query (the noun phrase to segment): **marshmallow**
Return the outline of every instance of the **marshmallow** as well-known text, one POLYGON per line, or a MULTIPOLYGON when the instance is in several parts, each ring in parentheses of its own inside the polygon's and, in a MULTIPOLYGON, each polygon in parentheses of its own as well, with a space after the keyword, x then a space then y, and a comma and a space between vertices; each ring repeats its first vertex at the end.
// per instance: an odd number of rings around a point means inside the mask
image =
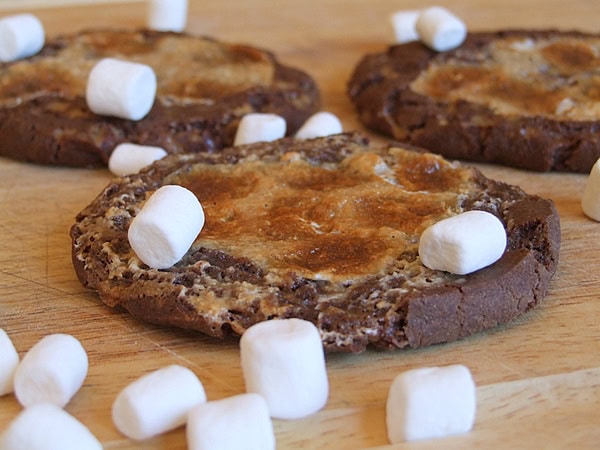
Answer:
POLYGON ((269 410, 265 401, 260 395, 248 393, 202 404, 192 409, 188 416, 186 431, 188 450, 236 450, 240 449, 249 450, 272 450, 276 448, 273 426, 269 414, 269 410))
POLYGON ((166 432, 185 424, 189 411, 194 407, 206 401, 205 391, 200 381, 192 371, 187 368, 177 365, 171 365, 147 374, 132 382, 119 393, 112 406, 112 419, 118 430, 126 436, 135 440, 143 440, 166 432))
POLYGON ((174 185, 165 185, 158 189, 146 202, 141 210, 131 223, 128 232, 129 243, 139 258, 150 267, 158 269, 165 269, 171 267, 182 258, 189 249, 203 227, 205 220, 203 209, 195 194, 182 186, 174 185))
POLYGON ((48 403, 40 403, 26 408, 12 421, 0 438, 0 449, 5 450, 52 450, 56 449, 67 450, 102 450, 102 445, 86 426, 58 406, 48 403))
POLYGON ((121 143, 112 152, 108 162, 108 168, 114 174, 119 176, 133 174, 138 172, 143 168, 155 161, 161 159, 167 155, 166 151, 160 147, 139 145, 130 143, 121 143))
POLYGON ((416 29, 421 41, 434 50, 442 52, 456 48, 464 42, 467 34, 466 25, 461 20, 446 9, 442 7, 431 7, 421 11, 416 22, 416 29))
POLYGON ((4 330, 0 328, 0 396, 13 392, 14 375, 19 363, 19 356, 10 338, 4 330))
POLYGON ((25 407, 39 403, 51 403, 60 407, 64 407, 81 387, 88 371, 88 357, 80 342, 72 336, 65 334, 54 334, 46 336, 39 341, 25 354, 16 371, 14 379, 14 390, 18 401, 25 407))
POLYGON ((318 112, 307 119, 307 120, 297 132, 295 137, 299 139, 310 139, 325 136, 341 133, 343 129, 341 122, 334 114, 327 112, 318 112))
POLYGON ((318 329, 310 322, 299 319, 281 319, 261 322, 247 329, 240 340, 241 362, 247 392, 261 394, 266 400, 272 417, 282 419, 298 419, 316 412, 326 404, 329 391, 323 346, 318 329))
POLYGON ((37 54, 42 48, 45 41, 45 33, 44 28, 40 20, 35 16, 31 14, 19 14, 5 17, 0 20, 0 62, 8 62, 24 58, 37 54))
POLYGON ((582 209, 585 215, 596 221, 600 221, 600 159, 598 159, 593 166, 586 181, 581 202, 582 209))
POLYGON ((439 221, 425 230, 421 235, 418 250, 422 263, 429 268, 435 270, 441 270, 456 274, 462 275, 470 273, 492 264, 502 256, 507 244, 506 232, 502 223, 497 217, 490 213, 483 211, 470 211, 439 221))
POLYGON ((156 75, 151 67, 143 64, 110 58, 104 58, 93 67, 88 76, 86 91, 86 99, 89 109, 96 114, 112 116, 133 120, 139 120, 148 114, 152 107, 156 95, 157 85, 156 75))
POLYGON ((259 113, 251 113, 242 117, 238 126, 234 141, 234 145, 250 144, 257 142, 269 142, 284 137, 286 132, 286 122, 284 118, 275 114, 259 113))
POLYGON ((187 18, 188 0, 152 0, 149 2, 148 19, 148 27, 155 30, 180 32, 185 29, 187 18))
POLYGON ((403 11, 398 11, 392 14, 391 20, 394 31, 396 42, 401 44, 404 43, 419 40, 419 35, 416 30, 416 23, 420 13, 420 10, 401 10, 403 11))
POLYGON ((386 406, 386 422, 389 441, 393 444, 401 442, 443 437, 455 434, 468 432, 473 427, 476 411, 476 388, 469 369, 461 365, 450 365, 452 366, 413 369, 399 374, 393 381, 389 391, 386 406))

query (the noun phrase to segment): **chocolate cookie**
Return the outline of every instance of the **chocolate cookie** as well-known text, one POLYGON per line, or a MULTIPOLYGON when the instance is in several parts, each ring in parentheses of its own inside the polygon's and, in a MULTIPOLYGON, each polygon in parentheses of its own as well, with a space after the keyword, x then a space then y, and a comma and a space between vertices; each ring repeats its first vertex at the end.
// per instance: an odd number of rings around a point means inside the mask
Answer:
POLYGON ((600 35, 574 32, 511 30, 491 33, 470 33, 463 45, 453 51, 437 53, 416 42, 392 46, 384 53, 367 55, 358 64, 349 82, 348 91, 362 121, 367 127, 399 140, 423 147, 451 158, 495 163, 538 171, 566 171, 587 173, 600 155, 600 136, 597 132, 600 121, 600 35))
POLYGON ((319 109, 319 94, 315 83, 307 74, 279 63, 271 53, 247 46, 222 43, 212 39, 184 34, 143 30, 106 30, 85 31, 49 41, 38 55, 21 61, 0 64, 0 155, 36 163, 75 166, 101 166, 106 164, 111 152, 118 143, 125 142, 161 146, 171 153, 192 152, 213 152, 232 144, 238 122, 244 114, 252 112, 268 112, 282 115, 287 121, 289 134, 295 132, 309 116, 319 109), (157 96, 151 112, 141 121, 133 121, 97 115, 88 109, 85 99, 87 77, 92 67, 104 56, 147 64, 154 69, 158 80, 157 96))
POLYGON ((137 317, 150 322, 192 329, 220 338, 240 334, 258 321, 295 317, 312 321, 319 329, 327 351, 361 352, 370 346, 388 349, 421 346, 451 341, 509 321, 536 305, 545 295, 558 262, 560 239, 559 218, 552 202, 523 192, 520 188, 485 178, 477 169, 451 163, 437 155, 397 147, 379 148, 355 133, 310 140, 287 138, 278 141, 228 148, 217 154, 198 153, 167 156, 138 174, 116 179, 78 216, 71 230, 74 269, 84 286, 96 290, 107 305, 124 308, 137 317), (153 191, 165 184, 181 184, 195 193, 205 208, 206 224, 187 254, 169 270, 155 270, 143 264, 130 247, 127 235, 129 225, 153 191), (461 276, 425 268, 418 255, 419 236, 426 227, 443 218, 474 209, 488 211, 498 217, 506 227, 509 246, 499 261, 471 275, 461 276))

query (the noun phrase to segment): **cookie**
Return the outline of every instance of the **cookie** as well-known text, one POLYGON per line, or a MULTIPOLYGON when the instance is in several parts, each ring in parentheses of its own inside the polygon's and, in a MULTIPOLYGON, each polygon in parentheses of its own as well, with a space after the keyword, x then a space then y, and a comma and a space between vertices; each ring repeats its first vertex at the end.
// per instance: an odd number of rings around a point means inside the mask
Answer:
POLYGON ((450 158, 499 164, 537 171, 559 171, 588 173, 594 163, 600 156, 600 137, 596 131, 600 123, 600 79, 598 75, 600 68, 600 35, 577 32, 510 30, 506 31, 469 33, 463 45, 452 51, 438 53, 417 42, 391 46, 383 53, 366 55, 357 65, 348 84, 348 92, 361 120, 368 128, 402 141, 426 148, 450 158))
POLYGON ((557 266, 560 243, 560 222, 552 201, 524 193, 520 188, 488 179, 475 168, 449 162, 437 155, 409 148, 376 146, 359 134, 342 134, 310 140, 285 139, 224 149, 221 153, 171 155, 136 174, 113 180, 95 200, 78 215, 71 229, 73 266, 83 285, 98 292, 100 299, 111 307, 120 307, 144 321, 196 330, 217 338, 240 335, 253 324, 266 320, 295 317, 315 322, 327 351, 360 352, 369 347, 389 349, 422 346, 451 341, 510 321, 542 301, 557 266), (143 264, 130 247, 127 236, 129 224, 153 192, 164 184, 180 184, 196 194, 203 206, 207 222, 187 254, 171 268, 159 271, 143 264), (419 236, 426 227, 442 219, 470 210, 485 210, 497 216, 507 229, 508 249, 495 264, 463 277, 425 268, 418 255, 419 236))
POLYGON ((111 152, 118 143, 127 142, 163 147, 167 152, 215 152, 232 144, 239 119, 245 114, 253 112, 267 112, 279 114, 286 119, 289 133, 295 132, 309 116, 319 109, 319 92, 313 79, 302 71, 280 64, 270 52, 248 46, 223 43, 213 39, 186 34, 145 30, 96 29, 59 37, 47 42, 41 52, 30 58, 15 62, 0 64, 0 156, 42 164, 91 167, 106 165, 111 152), (149 114, 139 122, 94 114, 88 108, 85 97, 87 78, 92 67, 105 56, 145 64, 153 68, 158 80, 157 96, 149 114))

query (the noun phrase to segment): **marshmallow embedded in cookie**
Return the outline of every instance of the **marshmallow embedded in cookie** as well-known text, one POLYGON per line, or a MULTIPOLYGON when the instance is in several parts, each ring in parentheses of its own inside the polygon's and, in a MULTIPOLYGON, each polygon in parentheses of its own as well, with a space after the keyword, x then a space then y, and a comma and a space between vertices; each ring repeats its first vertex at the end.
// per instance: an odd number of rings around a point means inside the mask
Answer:
POLYGON ((402 442, 445 437, 450 435, 468 432, 473 427, 476 413, 476 387, 468 367, 460 365, 413 369, 399 374, 394 380, 390 388, 386 405, 386 422, 389 441, 393 444, 402 442))
POLYGON ((285 136, 287 125, 285 119, 279 115, 267 113, 251 113, 242 117, 237 129, 234 141, 234 145, 238 145, 249 144, 257 142, 270 142, 281 138, 285 136))
POLYGON ((343 129, 342 125, 338 117, 331 113, 323 111, 316 113, 309 117, 297 132, 295 137, 299 139, 310 139, 342 133, 343 129))
POLYGON ((88 76, 86 90, 86 99, 89 109, 96 114, 110 116, 137 121, 146 116, 151 109, 155 99, 157 87, 157 80, 153 69, 148 65, 111 58, 104 58, 93 67, 88 76))
POLYGON ((112 152, 108 162, 108 168, 114 174, 119 176, 133 174, 138 172, 143 168, 155 161, 161 159, 167 155, 167 152, 161 147, 141 145, 130 143, 120 143, 112 152))
POLYGON ((180 32, 184 30, 186 25, 188 4, 188 0, 150 0, 148 6, 148 28, 160 31, 167 31, 180 32))
POLYGON ((418 252, 423 264, 432 270, 441 270, 456 274, 462 275, 470 273, 490 265, 499 259, 504 253, 507 243, 506 232, 502 223, 497 217, 490 213, 483 211, 469 211, 440 221, 427 228, 421 235, 418 252))
POLYGON ((171 365, 147 374, 132 382, 119 393, 112 406, 112 416, 113 422, 119 431, 129 438, 136 440, 143 440, 169 431, 185 424, 189 411, 194 407, 206 401, 205 391, 200 381, 190 369, 177 365, 171 365))
POLYGON ((417 41, 420 39, 416 29, 416 23, 420 13, 420 10, 402 10, 394 12, 391 16, 391 20, 396 42, 400 44, 408 42, 417 41))
POLYGON ((599 158, 592 167, 585 184, 581 202, 582 209, 585 215, 596 221, 600 221, 600 160, 599 158))
POLYGON ((329 391, 323 345, 317 328, 310 322, 299 319, 280 319, 261 322, 247 329, 240 340, 241 362, 247 392, 261 394, 266 400, 272 417, 282 419, 297 419, 315 413, 326 404, 329 391))
POLYGON ((459 18, 443 7, 436 6, 422 10, 419 15, 415 25, 417 33, 420 37, 421 41, 434 50, 441 52, 450 50, 459 47, 465 40, 467 33, 467 29, 465 23, 459 18))
POLYGON ((41 50, 45 42, 45 33, 43 25, 37 17, 31 14, 19 14, 4 17, 0 19, 0 62, 7 62, 25 58, 36 54, 41 50))
POLYGON ((19 356, 9 336, 4 330, 0 328, 0 396, 13 392, 14 388, 14 375, 19 363, 19 356))
POLYGON ((0 437, 0 449, 5 450, 21 450, 25 449, 46 450, 102 450, 102 445, 86 426, 58 406, 48 403, 40 403, 25 408, 9 425, 0 437))
POLYGON ((14 390, 17 400, 26 407, 39 403, 51 403, 60 407, 64 407, 81 387, 88 371, 88 359, 86 351, 76 338, 67 334, 52 334, 46 336, 36 343, 25 355, 17 368, 14 378, 14 390))
POLYGON ((129 243, 136 254, 144 263, 153 268, 164 269, 171 267, 181 259, 189 249, 204 226, 205 218, 203 209, 197 197, 189 190, 179 185, 165 185, 154 192, 131 223, 128 232, 129 243))
POLYGON ((264 398, 257 394, 247 393, 219 400, 201 404, 192 409, 188 416, 186 428, 188 450, 236 450, 240 449, 249 450, 275 450, 275 437, 268 407, 264 398))

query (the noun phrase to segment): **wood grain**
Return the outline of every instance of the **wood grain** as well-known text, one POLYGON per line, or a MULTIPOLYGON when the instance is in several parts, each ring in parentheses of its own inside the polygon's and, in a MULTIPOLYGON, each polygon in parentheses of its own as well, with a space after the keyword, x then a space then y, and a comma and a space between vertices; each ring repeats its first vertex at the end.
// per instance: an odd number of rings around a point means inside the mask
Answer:
MULTIPOLYGON (((584 175, 531 173, 507 168, 478 165, 487 176, 520 185, 528 192, 555 200, 561 219, 563 243, 559 268, 547 298, 541 306, 514 323, 454 343, 418 350, 387 352, 370 351, 360 355, 329 355, 327 362, 332 394, 325 409, 301 421, 274 421, 278 449, 531 448, 596 448, 600 447, 600 286, 597 278, 600 271, 600 225, 587 219, 581 212, 580 199, 585 180, 584 175), (390 384, 397 373, 411 367, 465 363, 472 371, 478 387, 478 412, 475 427, 471 433, 446 439, 390 446, 385 431, 385 402, 390 384)), ((122 312, 109 309, 78 283, 71 265, 68 231, 76 214, 94 198, 112 177, 107 171, 42 167, 0 159, 0 327, 7 331, 21 356, 44 335, 57 332, 69 333, 80 339, 89 354, 90 369, 83 388, 65 408, 90 428, 107 449, 186 449, 184 429, 179 429, 140 444, 124 438, 111 423, 110 408, 115 396, 127 383, 152 370, 175 362, 191 368, 200 377, 211 400, 244 392, 237 343, 218 342, 193 333, 141 324, 122 312)), ((362 129, 345 94, 345 85, 354 64, 367 52, 381 51, 393 39, 388 17, 395 9, 423 7, 422 2, 382 0, 315 0, 270 2, 266 0, 245 1, 191 0, 188 31, 230 41, 244 42, 273 50, 283 62, 304 68, 315 77, 323 92, 324 107, 340 116, 346 129, 362 129)), ((473 29, 493 29, 505 27, 553 27, 597 30, 600 2, 543 0, 455 0, 451 7, 473 29)), ((95 26, 142 26, 146 21, 140 1, 123 4, 29 9, 42 19, 49 35, 95 26)), ((0 398, 0 430, 21 410, 13 394, 0 398)), ((14 12, 14 2, 0 1, 0 15, 14 12)))

